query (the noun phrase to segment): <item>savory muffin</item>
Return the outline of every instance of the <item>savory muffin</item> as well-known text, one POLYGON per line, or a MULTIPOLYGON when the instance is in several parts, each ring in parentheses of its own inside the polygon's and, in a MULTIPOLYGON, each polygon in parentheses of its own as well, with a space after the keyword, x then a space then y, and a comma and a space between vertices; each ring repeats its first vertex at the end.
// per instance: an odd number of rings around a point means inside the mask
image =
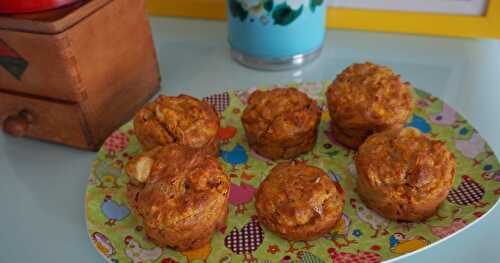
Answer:
POLYGON ((149 150, 155 147, 175 143, 186 145, 193 148, 202 149, 207 153, 214 156, 218 156, 219 148, 217 134, 219 127, 219 117, 212 105, 187 95, 171 96, 165 96, 161 95, 154 101, 145 105, 134 117, 134 131, 139 141, 145 150, 149 150))
POLYGON ((129 178, 128 192, 127 196, 129 204, 137 215, 143 218, 145 231, 148 237, 158 246, 168 246, 180 251, 195 249, 200 247, 209 242, 215 229, 224 224, 227 216, 230 181, 215 158, 202 153, 202 152, 180 144, 168 144, 170 145, 155 148, 138 156, 129 163, 126 168, 129 178))
POLYGON ((363 64, 353 64, 340 73, 334 81, 328 88, 326 94, 329 111, 332 122, 332 131, 337 132, 336 136, 340 142, 353 149, 357 149, 366 138, 373 133, 395 128, 402 128, 407 121, 414 107, 410 85, 408 82, 402 82, 399 75, 396 75, 392 70, 387 67, 367 62, 363 64))
POLYGON ((274 160, 279 159, 291 159, 309 151, 314 147, 317 136, 317 129, 320 119, 320 111, 315 101, 311 99, 305 94, 293 88, 276 88, 271 90, 265 91, 258 90, 252 93, 248 100, 248 104, 242 116, 242 122, 248 142, 251 148, 261 155, 274 160))
POLYGON ((402 128, 383 132, 371 135, 359 148, 355 161, 358 176, 356 190, 367 206, 386 218, 407 221, 417 221, 432 216, 441 203, 445 200, 454 181, 456 164, 453 155, 448 150, 445 142, 430 139, 415 128, 402 128))
POLYGON ((259 221, 271 231, 276 233, 285 239, 297 241, 300 240, 306 241, 316 239, 329 232, 336 224, 341 215, 344 204, 344 192, 338 183, 334 183, 325 172, 316 167, 307 165, 303 163, 295 163, 286 162, 278 164, 272 169, 267 177, 261 184, 256 194, 256 209, 259 221))

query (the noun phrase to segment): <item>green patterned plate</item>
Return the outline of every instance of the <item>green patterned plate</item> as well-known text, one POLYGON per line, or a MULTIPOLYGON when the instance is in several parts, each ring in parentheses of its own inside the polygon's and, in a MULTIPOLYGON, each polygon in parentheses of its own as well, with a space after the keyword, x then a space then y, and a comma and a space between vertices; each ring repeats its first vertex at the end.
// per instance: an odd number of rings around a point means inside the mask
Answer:
POLYGON ((210 244, 198 250, 183 253, 157 247, 145 237, 141 220, 133 215, 127 206, 126 195, 127 178, 122 169, 125 163, 141 150, 133 131, 132 123, 127 123, 108 138, 98 153, 89 178, 85 204, 88 233, 96 250, 110 262, 158 262, 162 263, 181 262, 336 262, 386 262, 421 250, 447 238, 477 221, 495 206, 500 194, 500 166, 492 150, 472 126, 450 107, 437 98, 415 89, 416 109, 408 125, 415 127, 432 137, 446 141, 457 159, 457 175, 452 190, 436 215, 424 222, 418 223, 405 223, 386 220, 365 207, 354 191, 356 175, 352 160, 354 152, 346 149, 338 144, 328 128, 329 117, 325 106, 323 93, 329 82, 295 84, 291 85, 305 92, 311 97, 317 100, 323 111, 317 145, 312 152, 300 158, 327 171, 333 180, 338 180, 346 192, 346 203, 341 221, 329 234, 315 241, 290 243, 271 233, 261 226, 255 217, 254 196, 256 189, 274 163, 252 152, 246 143, 240 120, 248 95, 258 87, 243 91, 228 92, 204 98, 222 112, 221 129, 218 135, 223 142, 221 149, 220 161, 231 178, 230 213, 225 227, 217 230, 210 244))

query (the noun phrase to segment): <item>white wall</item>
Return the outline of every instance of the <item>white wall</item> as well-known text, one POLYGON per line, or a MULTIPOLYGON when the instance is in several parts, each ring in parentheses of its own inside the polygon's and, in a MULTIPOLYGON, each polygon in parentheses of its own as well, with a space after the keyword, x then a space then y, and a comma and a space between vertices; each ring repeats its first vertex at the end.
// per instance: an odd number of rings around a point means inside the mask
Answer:
POLYGON ((485 14, 488 0, 329 0, 329 4, 336 7, 357 8, 368 9, 389 10, 406 11, 427 12, 431 12, 455 14, 473 15, 480 16, 485 14))

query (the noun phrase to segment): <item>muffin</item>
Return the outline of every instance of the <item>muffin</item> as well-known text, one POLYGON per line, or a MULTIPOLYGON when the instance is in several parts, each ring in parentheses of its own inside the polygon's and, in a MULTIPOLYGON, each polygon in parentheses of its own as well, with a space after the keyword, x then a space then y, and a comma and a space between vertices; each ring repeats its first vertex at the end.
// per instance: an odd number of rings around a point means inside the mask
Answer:
POLYGON ((391 130, 371 135, 360 147, 355 159, 358 177, 356 190, 366 205, 383 216, 390 219, 408 221, 416 221, 425 219, 433 215, 439 206, 446 198, 454 181, 456 164, 453 155, 448 150, 445 142, 430 139, 415 128, 404 128, 402 129, 391 130))
POLYGON ((278 164, 272 169, 267 177, 261 184, 256 194, 256 209, 259 221, 271 231, 274 232, 286 240, 295 241, 304 241, 316 239, 326 234, 335 226, 341 215, 344 204, 344 192, 338 183, 334 183, 325 172, 316 167, 307 165, 303 163, 295 163, 285 162, 278 164))
POLYGON ((176 143, 199 149, 203 149, 208 155, 217 156, 219 151, 219 145, 217 137, 217 133, 219 128, 219 117, 212 105, 187 95, 180 95, 175 97, 169 96, 160 96, 154 101, 145 105, 134 117, 134 131, 139 141, 145 150, 150 150, 157 146, 161 146, 176 143))
POLYGON ((228 176, 224 174, 223 170, 215 158, 202 153, 202 152, 180 144, 171 144, 155 148, 136 157, 127 164, 126 170, 129 177, 129 183, 127 189, 128 202, 135 214, 143 218, 145 233, 156 245, 163 247, 168 246, 180 251, 190 250, 202 247, 209 242, 214 231, 218 227, 224 225, 227 216, 230 181, 228 176))
POLYGON ((332 122, 332 130, 340 142, 350 148, 357 149, 370 134, 390 129, 401 128, 404 126, 412 112, 414 107, 410 84, 400 80, 400 76, 395 74, 392 70, 387 67, 367 62, 363 64, 353 64, 344 70, 327 89, 326 96, 329 111, 332 122))
POLYGON ((258 90, 252 93, 248 100, 248 104, 244 111, 241 119, 249 145, 254 151, 263 156, 273 160, 294 158, 313 149, 317 136, 317 129, 320 119, 320 111, 315 101, 311 99, 305 94, 293 88, 276 88, 271 90, 265 91, 258 90))

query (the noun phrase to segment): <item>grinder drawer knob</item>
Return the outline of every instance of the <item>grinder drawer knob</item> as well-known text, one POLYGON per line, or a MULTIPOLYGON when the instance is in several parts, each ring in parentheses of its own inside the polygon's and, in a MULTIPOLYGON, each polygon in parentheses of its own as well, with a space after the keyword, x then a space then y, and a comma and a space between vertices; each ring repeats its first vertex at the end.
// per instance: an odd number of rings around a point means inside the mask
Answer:
POLYGON ((11 134, 11 135, 21 137, 25 135, 28 130, 29 127, 33 120, 33 119, 32 115, 28 112, 24 110, 18 113, 19 114, 12 115, 6 118, 3 124, 3 128, 5 132, 11 134))

